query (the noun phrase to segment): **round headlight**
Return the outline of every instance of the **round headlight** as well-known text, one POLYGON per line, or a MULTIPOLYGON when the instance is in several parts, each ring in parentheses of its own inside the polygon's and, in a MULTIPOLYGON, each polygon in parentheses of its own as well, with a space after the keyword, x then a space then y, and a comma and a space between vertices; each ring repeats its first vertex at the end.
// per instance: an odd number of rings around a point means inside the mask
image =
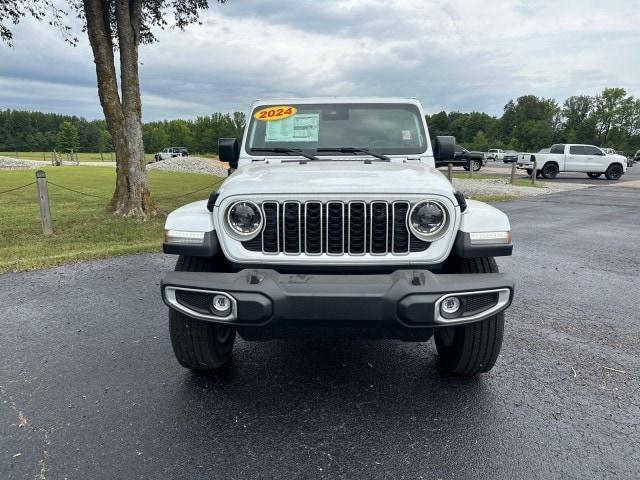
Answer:
POLYGON ((227 223, 233 233, 242 237, 248 237, 255 236, 260 230, 262 226, 263 220, 261 212, 259 208, 255 203, 248 201, 238 201, 230 206, 227 211, 227 223))
POLYGON ((434 240, 445 227, 447 223, 447 213, 445 209, 440 203, 432 201, 422 201, 414 205, 409 216, 409 226, 412 232, 419 238, 426 241, 434 240))

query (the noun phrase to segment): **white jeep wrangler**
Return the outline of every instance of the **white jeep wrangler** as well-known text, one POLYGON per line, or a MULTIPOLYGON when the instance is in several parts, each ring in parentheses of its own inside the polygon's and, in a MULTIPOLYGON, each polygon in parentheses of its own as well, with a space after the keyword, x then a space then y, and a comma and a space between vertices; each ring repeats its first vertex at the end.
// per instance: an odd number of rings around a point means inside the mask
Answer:
POLYGON ((505 309, 512 303, 514 282, 498 270, 493 257, 512 254, 510 224, 505 214, 491 206, 464 198, 434 166, 434 160, 453 159, 455 138, 438 136, 432 148, 421 104, 415 99, 309 99, 260 100, 253 104, 241 146, 236 139, 220 139, 219 158, 230 163, 232 174, 208 200, 195 202, 173 211, 166 219, 164 253, 180 255, 174 272, 167 273, 161 282, 162 298, 169 308, 170 335, 176 357, 183 366, 195 370, 214 370, 222 367, 231 355, 236 333, 246 340, 264 340, 294 337, 358 337, 428 341, 433 335, 443 369, 464 375, 490 371, 501 349, 505 309))

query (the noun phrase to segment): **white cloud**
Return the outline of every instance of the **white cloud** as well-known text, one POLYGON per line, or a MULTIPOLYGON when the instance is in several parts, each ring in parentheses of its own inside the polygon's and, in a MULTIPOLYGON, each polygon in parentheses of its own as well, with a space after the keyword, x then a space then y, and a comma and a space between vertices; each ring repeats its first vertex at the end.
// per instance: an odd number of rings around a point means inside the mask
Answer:
MULTIPOLYGON (((276 96, 346 95, 417 96, 428 110, 482 110, 499 115, 504 104, 511 98, 530 93, 560 100, 574 93, 595 93, 608 86, 621 86, 640 96, 640 53, 637 30, 640 20, 635 0, 611 0, 605 3, 591 0, 484 1, 358 0, 323 2, 304 0, 232 0, 223 6, 215 5, 203 16, 203 23, 183 32, 169 30, 159 33, 160 43, 141 49, 144 119, 190 117, 215 111, 244 110, 254 98, 276 96)), ((0 46, 0 108, 30 108, 97 117, 101 114, 95 90, 95 73, 86 41, 76 50, 66 46, 55 31, 46 25, 27 20, 15 30, 15 49, 0 46)))

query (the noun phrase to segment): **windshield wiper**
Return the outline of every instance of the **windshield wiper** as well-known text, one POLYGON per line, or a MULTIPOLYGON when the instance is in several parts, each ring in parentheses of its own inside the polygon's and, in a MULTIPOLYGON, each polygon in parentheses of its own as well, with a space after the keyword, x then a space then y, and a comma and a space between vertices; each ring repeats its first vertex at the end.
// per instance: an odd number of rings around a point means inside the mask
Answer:
POLYGON ((392 161, 389 157, 382 154, 376 153, 364 148, 354 147, 338 147, 334 148, 319 148, 315 151, 320 152, 330 152, 351 153, 355 154, 356 153, 362 153, 367 154, 379 159, 386 161, 392 161))
POLYGON ((271 148, 251 148, 250 150, 254 152, 267 152, 289 154, 296 154, 311 160, 320 160, 319 158, 309 154, 304 153, 303 150, 284 147, 275 147, 271 148))

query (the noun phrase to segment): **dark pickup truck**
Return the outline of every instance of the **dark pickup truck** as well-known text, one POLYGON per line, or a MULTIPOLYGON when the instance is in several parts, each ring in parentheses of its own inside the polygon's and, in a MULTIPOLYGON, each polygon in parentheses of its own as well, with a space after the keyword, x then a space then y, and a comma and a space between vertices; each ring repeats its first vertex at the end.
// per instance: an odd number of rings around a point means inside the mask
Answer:
POLYGON ((469 151, 460 145, 456 145, 454 157, 452 160, 442 161, 435 160, 436 167, 446 166, 450 163, 454 166, 462 166, 467 172, 472 164, 473 167, 473 171, 479 171, 486 162, 485 153, 476 151, 469 151))

